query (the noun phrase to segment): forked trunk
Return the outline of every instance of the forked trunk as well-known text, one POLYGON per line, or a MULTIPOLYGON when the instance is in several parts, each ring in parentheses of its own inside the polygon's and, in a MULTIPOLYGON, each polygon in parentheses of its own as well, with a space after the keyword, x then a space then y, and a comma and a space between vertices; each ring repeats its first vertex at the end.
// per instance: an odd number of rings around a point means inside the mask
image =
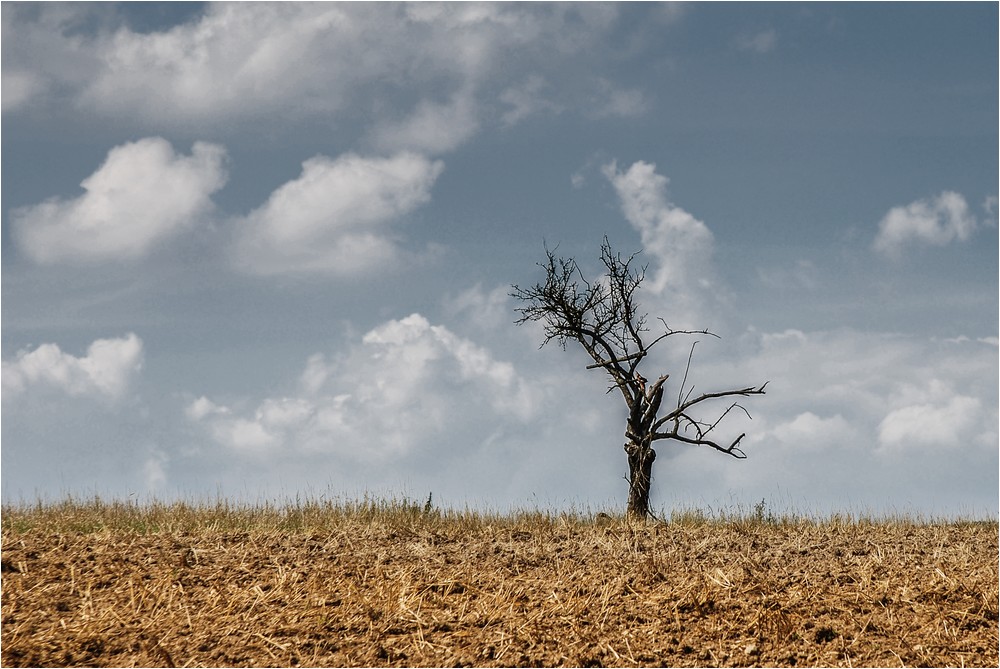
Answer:
POLYGON ((629 466, 629 481, 630 485, 627 512, 628 516, 644 520, 649 514, 649 501, 652 465, 657 455, 648 443, 642 443, 628 442, 624 448, 627 454, 629 466))

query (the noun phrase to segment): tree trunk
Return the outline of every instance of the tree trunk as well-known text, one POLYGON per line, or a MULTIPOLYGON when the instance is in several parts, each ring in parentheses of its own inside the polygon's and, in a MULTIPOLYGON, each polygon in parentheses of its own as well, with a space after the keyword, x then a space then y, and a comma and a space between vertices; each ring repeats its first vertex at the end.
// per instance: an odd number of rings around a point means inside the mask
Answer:
POLYGON ((627 512, 630 517, 644 519, 649 515, 649 500, 652 464, 657 454, 644 439, 644 443, 628 442, 624 447, 627 454, 629 466, 629 481, 630 485, 627 512))

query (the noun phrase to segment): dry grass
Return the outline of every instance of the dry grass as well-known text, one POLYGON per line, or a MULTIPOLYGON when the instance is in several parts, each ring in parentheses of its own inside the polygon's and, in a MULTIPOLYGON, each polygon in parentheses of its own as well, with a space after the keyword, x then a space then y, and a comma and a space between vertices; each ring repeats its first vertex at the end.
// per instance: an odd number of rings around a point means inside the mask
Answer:
POLYGON ((282 508, 272 506, 103 504, 94 502, 3 509, 2 658, 4 666, 103 665, 134 666, 599 665, 998 666, 998 523, 948 522, 776 519, 759 513, 722 520, 687 512, 666 523, 634 524, 621 519, 537 513, 507 515, 427 511, 417 502, 301 503, 282 508))

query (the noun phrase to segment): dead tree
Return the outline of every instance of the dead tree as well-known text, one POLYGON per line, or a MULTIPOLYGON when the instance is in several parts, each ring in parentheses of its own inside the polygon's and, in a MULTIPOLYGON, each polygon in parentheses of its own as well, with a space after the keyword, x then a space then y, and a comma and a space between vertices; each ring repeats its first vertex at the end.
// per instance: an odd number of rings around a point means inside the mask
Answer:
POLYGON ((652 447, 653 441, 670 439, 690 445, 705 446, 739 459, 747 456, 739 447, 743 433, 727 444, 715 441, 714 430, 733 409, 749 414, 736 400, 717 412, 710 422, 695 417, 695 413, 714 400, 765 394, 766 384, 693 395, 693 388, 687 389, 687 379, 696 340, 692 345, 674 406, 668 409, 662 405, 668 374, 661 374, 651 384, 639 371, 653 346, 675 335, 715 335, 707 330, 674 330, 660 317, 661 331, 653 337, 647 324, 648 313, 640 313, 635 294, 644 280, 646 267, 634 267, 637 254, 626 257, 614 252, 606 237, 601 248, 601 258, 607 274, 592 282, 587 282, 574 259, 559 258, 546 247, 546 262, 538 265, 545 270, 545 281, 528 288, 512 287, 511 297, 520 301, 518 324, 537 320, 544 325, 543 345, 555 339, 565 350, 567 341, 576 340, 594 361, 587 369, 603 369, 611 378, 609 393, 619 390, 628 408, 624 445, 629 467, 629 494, 627 511, 630 516, 645 518, 650 514, 649 499, 653 463, 657 454, 652 447))

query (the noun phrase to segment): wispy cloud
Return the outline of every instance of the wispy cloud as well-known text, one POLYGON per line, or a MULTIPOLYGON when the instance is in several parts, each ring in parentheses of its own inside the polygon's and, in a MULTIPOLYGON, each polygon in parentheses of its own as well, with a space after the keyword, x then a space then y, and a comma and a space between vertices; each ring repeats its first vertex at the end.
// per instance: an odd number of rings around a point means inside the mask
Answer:
POLYGON ((523 83, 509 87, 502 92, 499 97, 501 104, 508 108, 501 114, 501 123, 506 126, 511 126, 526 118, 543 112, 558 113, 563 110, 563 106, 555 102, 547 96, 546 90, 550 87, 545 78, 537 74, 530 74, 523 83))

